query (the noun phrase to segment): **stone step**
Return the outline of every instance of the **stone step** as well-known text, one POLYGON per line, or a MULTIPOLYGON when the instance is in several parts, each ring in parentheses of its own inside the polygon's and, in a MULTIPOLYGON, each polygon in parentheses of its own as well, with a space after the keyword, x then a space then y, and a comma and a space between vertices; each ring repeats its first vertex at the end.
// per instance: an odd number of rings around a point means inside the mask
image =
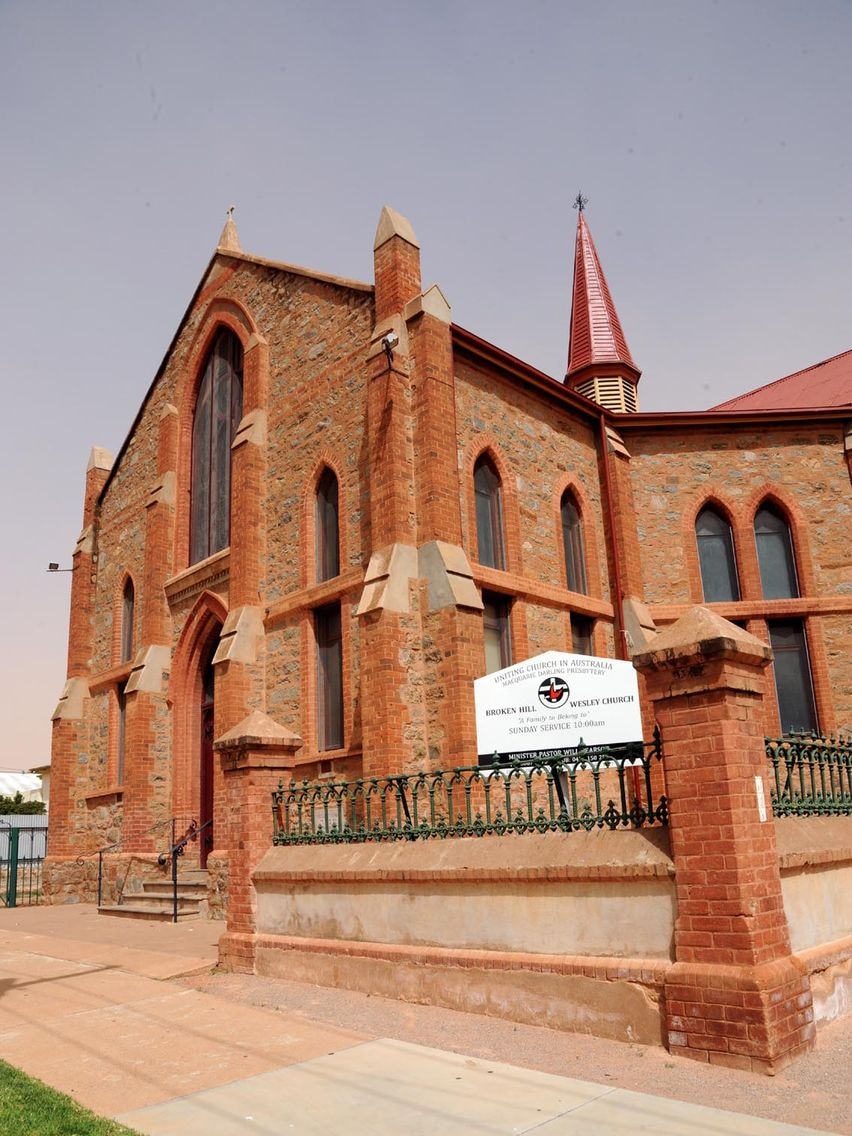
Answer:
MULTIPOLYGON (((200 899, 206 898, 207 892, 207 886, 204 882, 189 881, 179 878, 177 884, 178 895, 200 899)), ((155 895, 165 894, 172 895, 172 885, 170 880, 164 881, 142 881, 142 894, 155 895)))
MULTIPOLYGON (((156 890, 148 890, 141 892, 126 893, 120 906, 128 903, 136 906, 150 908, 167 907, 171 910, 173 902, 173 894, 170 888, 161 888, 156 890)), ((192 895, 182 895, 179 890, 177 898, 178 910, 192 907, 197 909, 199 905, 199 897, 192 895)))
MULTIPOLYGON (((136 904, 123 904, 119 905, 103 905, 98 908, 98 913, 103 915, 144 920, 166 922, 172 920, 173 915, 171 907, 165 908, 159 908, 140 906, 136 904)), ((178 921, 183 921, 201 916, 197 907, 190 909, 178 910, 178 921)))

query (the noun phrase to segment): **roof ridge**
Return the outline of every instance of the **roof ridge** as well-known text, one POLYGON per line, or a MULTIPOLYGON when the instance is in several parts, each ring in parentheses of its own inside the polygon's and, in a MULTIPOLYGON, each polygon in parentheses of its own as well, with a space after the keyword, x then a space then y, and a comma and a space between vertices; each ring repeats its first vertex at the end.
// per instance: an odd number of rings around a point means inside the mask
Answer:
POLYGON ((759 394, 774 387, 831 363, 848 355, 852 354, 852 348, 834 354, 824 359, 754 388, 708 408, 708 412, 719 410, 733 405, 743 400, 759 394))

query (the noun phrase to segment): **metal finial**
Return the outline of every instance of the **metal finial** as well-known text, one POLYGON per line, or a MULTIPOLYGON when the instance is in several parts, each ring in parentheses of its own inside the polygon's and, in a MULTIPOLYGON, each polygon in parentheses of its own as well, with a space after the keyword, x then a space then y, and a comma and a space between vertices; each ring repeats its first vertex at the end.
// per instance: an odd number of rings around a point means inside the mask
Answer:
POLYGON ((228 218, 232 220, 235 209, 235 205, 230 205, 227 210, 227 214, 228 218))
POLYGON ((588 202, 588 198, 584 196, 581 191, 579 191, 573 203, 573 208, 577 209, 581 213, 583 212, 585 207, 588 202))

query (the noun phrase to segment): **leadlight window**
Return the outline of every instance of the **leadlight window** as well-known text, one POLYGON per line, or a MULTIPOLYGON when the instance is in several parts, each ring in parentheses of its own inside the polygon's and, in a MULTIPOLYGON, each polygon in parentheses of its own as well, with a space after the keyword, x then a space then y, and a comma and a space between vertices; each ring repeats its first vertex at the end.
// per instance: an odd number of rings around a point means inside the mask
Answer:
POLYGON ((317 582, 321 582, 338 576, 340 571, 339 538, 339 489, 337 476, 327 467, 323 472, 317 484, 315 517, 317 582))
POLYGON ((576 501, 570 492, 566 491, 561 500, 561 520, 564 551, 567 587, 574 592, 587 594, 587 583, 584 546, 581 516, 576 501))
POLYGON ((117 688, 117 727, 116 750, 116 773, 115 778, 116 784, 121 785, 124 780, 126 737, 126 683, 121 683, 117 688))
POLYGON ((132 580, 128 578, 125 584, 122 596, 121 619, 120 662, 130 661, 133 657, 134 649, 135 590, 132 580))
POLYGON ((801 620, 784 621, 770 621, 768 625, 770 642, 774 656, 774 676, 782 730, 784 734, 799 732, 816 733, 817 723, 812 680, 804 625, 801 620))
POLYGON ((792 540, 789 526, 783 516, 769 504, 764 504, 755 515, 754 528, 763 595, 765 599, 782 599, 798 597, 799 593, 792 540))
POLYGON ((589 656, 593 655, 593 638, 594 620, 590 617, 572 613, 570 619, 572 643, 572 651, 577 654, 589 656))
POLYGON ((231 445, 242 414, 243 386, 243 349, 234 334, 223 328, 217 335, 206 361, 197 396, 193 422, 190 557, 191 563, 195 563, 227 547, 230 540, 230 509, 231 445))
POLYGON ((704 602, 727 602, 739 600, 740 594, 731 526, 723 516, 709 505, 698 514, 695 525, 704 602))
POLYGON ((339 602, 317 608, 314 612, 314 622, 317 658, 317 733, 318 749, 322 751, 341 748, 344 744, 343 731, 343 671, 341 606, 339 602))
POLYGON ((502 488, 499 474, 488 456, 481 456, 474 466, 474 480, 478 557, 480 564, 504 570, 506 566, 502 501, 502 488))
POLYGON ((511 665, 512 657, 510 619, 511 602, 504 596, 485 592, 483 596, 483 630, 486 674, 503 669, 511 665))

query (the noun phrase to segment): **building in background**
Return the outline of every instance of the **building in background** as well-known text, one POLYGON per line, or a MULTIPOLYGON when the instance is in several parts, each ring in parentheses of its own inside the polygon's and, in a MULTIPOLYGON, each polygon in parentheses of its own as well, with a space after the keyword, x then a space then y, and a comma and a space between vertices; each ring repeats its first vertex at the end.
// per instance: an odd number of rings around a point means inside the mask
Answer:
POLYGON ((852 352, 705 412, 642 413, 640 379, 582 209, 577 231, 567 376, 556 381, 454 323, 441 288, 421 286, 419 244, 409 221, 385 207, 376 232, 374 282, 360 283, 243 253, 231 218, 117 456, 93 449, 86 478, 84 525, 74 555, 67 682, 54 715, 49 890, 55 900, 88 891, 77 859, 119 841, 127 854, 157 854, 173 821, 206 823, 197 856, 211 871, 211 892, 224 904, 230 854, 222 764, 218 754, 231 738, 258 737, 284 754, 295 778, 351 777, 471 764, 476 757, 472 684, 476 676, 550 649, 627 658, 696 604, 703 604, 772 645, 776 662, 768 674, 766 733, 852 731, 852 590, 848 533, 852 522, 852 352))

